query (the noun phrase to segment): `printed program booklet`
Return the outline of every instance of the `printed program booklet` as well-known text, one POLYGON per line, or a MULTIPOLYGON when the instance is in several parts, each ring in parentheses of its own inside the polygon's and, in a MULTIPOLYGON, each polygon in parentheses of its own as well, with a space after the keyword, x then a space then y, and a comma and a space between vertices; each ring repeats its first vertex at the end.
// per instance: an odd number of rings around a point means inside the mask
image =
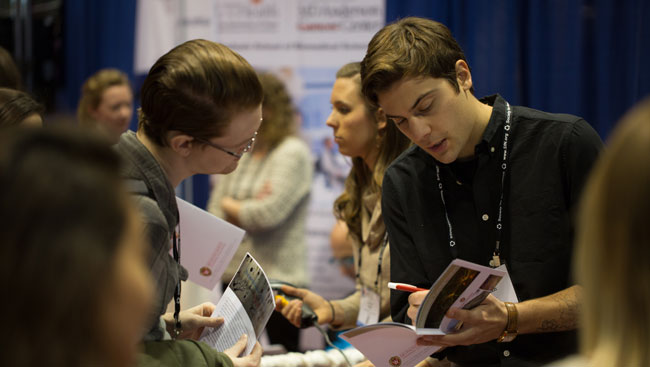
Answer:
POLYGON ((415 322, 415 326, 394 322, 373 324, 359 327, 343 333, 342 337, 360 351, 377 367, 414 366, 428 356, 439 350, 440 346, 417 345, 416 340, 423 335, 441 335, 454 332, 458 321, 444 316, 451 307, 466 309, 471 309, 477 306, 491 293, 495 291, 498 283, 508 273, 504 270, 491 268, 455 258, 431 287, 420 307, 415 322))
POLYGON ((247 253, 213 312, 212 317, 224 317, 224 324, 217 328, 207 328, 199 340, 208 344, 219 351, 223 351, 233 346, 244 333, 248 335, 246 348, 242 355, 249 355, 265 327, 275 307, 274 297, 269 280, 257 261, 251 255, 247 253))

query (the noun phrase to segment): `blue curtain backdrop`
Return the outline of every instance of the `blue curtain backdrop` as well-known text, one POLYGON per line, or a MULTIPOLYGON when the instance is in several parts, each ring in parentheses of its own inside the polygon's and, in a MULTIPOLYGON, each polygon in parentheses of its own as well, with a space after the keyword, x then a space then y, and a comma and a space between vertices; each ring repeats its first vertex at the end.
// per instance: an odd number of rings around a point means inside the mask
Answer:
POLYGON ((513 104, 527 106, 547 111, 575 114, 585 118, 605 138, 621 115, 636 102, 650 94, 650 21, 650 6, 648 0, 585 0, 581 1, 561 0, 522 0, 465 1, 457 0, 439 1, 387 0, 387 22, 408 16, 423 16, 439 21, 447 25, 463 48, 473 73, 475 89, 478 96, 499 93, 513 104))
MULTIPOLYGON (((650 93, 650 25, 650 6, 648 0, 528 0, 435 0, 386 0, 386 22, 409 16, 421 16, 437 20, 447 25, 464 49, 470 65, 477 96, 499 93, 513 104, 527 106, 551 112, 570 113, 584 117, 605 139, 615 123, 629 107, 650 93)), ((102 67, 115 67, 125 71, 132 77, 134 48, 136 0, 95 1, 67 0, 65 6, 66 87, 62 94, 62 107, 73 110, 78 100, 80 87, 86 77, 102 67)), ((208 197, 208 182, 206 177, 198 177, 193 181, 194 203, 204 207, 208 197)), ((142 78, 135 75, 135 86, 142 78)))

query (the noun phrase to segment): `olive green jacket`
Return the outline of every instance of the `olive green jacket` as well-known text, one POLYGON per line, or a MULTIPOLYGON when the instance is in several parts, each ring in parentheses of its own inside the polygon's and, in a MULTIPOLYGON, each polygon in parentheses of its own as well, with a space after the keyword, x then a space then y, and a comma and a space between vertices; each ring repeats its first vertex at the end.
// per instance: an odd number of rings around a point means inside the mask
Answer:
POLYGON ((143 351, 138 356, 136 367, 180 367, 184 366, 203 367, 233 367, 233 363, 227 355, 212 348, 204 343, 191 340, 163 340, 161 341, 149 341, 143 343, 143 351))

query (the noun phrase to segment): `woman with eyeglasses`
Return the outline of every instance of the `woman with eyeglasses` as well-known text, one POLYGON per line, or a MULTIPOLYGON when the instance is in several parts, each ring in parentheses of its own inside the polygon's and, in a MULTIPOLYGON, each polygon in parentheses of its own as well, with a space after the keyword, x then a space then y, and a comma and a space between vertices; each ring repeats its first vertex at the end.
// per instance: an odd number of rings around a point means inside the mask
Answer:
MULTIPOLYGON (((258 75, 262 86, 263 94, 262 114, 264 122, 258 132, 252 152, 240 160, 238 169, 230 175, 219 178, 211 194, 208 204, 208 211, 246 230, 246 235, 222 277, 223 285, 227 284, 235 273, 243 256, 249 251, 257 260, 270 278, 302 286, 308 286, 305 228, 313 170, 313 161, 308 145, 295 135, 296 126, 295 111, 284 83, 273 74, 265 72, 258 75)), ((298 351, 299 333, 281 315, 273 313, 266 328, 271 344, 283 344, 288 351, 298 351)))
MULTIPOLYGON (((125 165, 122 174, 141 212, 150 244, 149 266, 157 287, 145 341, 159 341, 165 339, 196 339, 206 326, 217 327, 223 322, 223 318, 210 318, 215 306, 208 302, 180 313, 180 280, 187 280, 187 271, 180 264, 180 244, 183 234, 178 232, 179 217, 174 188, 187 178, 197 174, 227 174, 234 170, 243 154, 250 150, 261 123, 262 113, 262 92, 259 80, 253 68, 239 55, 223 45, 205 40, 192 40, 179 45, 157 60, 148 73, 141 90, 141 107, 138 112, 139 123, 137 132, 128 131, 122 135, 115 148, 124 159, 125 165), (174 313, 165 313, 167 306, 174 298, 174 313)), ((258 343, 249 356, 238 359, 239 351, 230 356, 235 366, 260 364, 261 348, 258 343)), ((163 353, 158 343, 145 344, 147 353, 156 357, 163 353)))
POLYGON ((409 146, 409 142, 392 123, 387 123, 384 113, 367 104, 361 92, 359 62, 344 65, 338 72, 331 94, 332 111, 326 123, 333 129, 334 138, 341 154, 352 158, 352 169, 346 180, 344 192, 339 196, 334 205, 334 214, 348 226, 348 236, 353 240, 356 283, 356 292, 344 299, 329 301, 309 290, 284 287, 286 293, 302 299, 292 301, 280 311, 297 327, 300 323, 302 301, 307 304, 317 313, 319 324, 327 324, 336 329, 354 328, 358 322, 366 324, 390 320, 390 304, 388 287, 390 259, 386 232, 381 212, 381 189, 384 172, 392 161, 409 146), (371 312, 361 312, 362 308, 371 312))

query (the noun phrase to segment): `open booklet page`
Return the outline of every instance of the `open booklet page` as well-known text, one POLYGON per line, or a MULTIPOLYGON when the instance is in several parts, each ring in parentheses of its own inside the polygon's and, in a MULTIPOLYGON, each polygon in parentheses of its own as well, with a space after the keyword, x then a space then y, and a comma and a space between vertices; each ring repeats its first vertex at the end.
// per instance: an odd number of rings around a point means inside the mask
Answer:
MULTIPOLYGON (((457 320, 450 319, 445 316, 450 307, 469 309, 476 307, 492 292, 496 290, 501 279, 508 274, 504 269, 496 269, 457 259, 452 261, 431 287, 416 316, 416 326, 393 322, 362 326, 343 333, 342 337, 365 355, 376 366, 414 366, 431 354, 439 350, 440 346, 425 346, 417 345, 417 339, 422 335, 441 335, 453 332, 458 325, 457 320)), ((512 287, 512 283, 508 281, 507 287, 512 287)), ((514 293, 513 289, 504 293, 514 293)))
POLYGON ((421 336, 415 333, 415 327, 401 323, 387 322, 383 322, 353 329, 342 334, 342 337, 357 349, 377 367, 410 366, 414 366, 426 358, 440 349, 440 346, 435 346, 417 345, 417 339, 421 336))
POLYGON ((209 213, 177 197, 180 220, 179 224, 182 237, 182 251, 181 264, 188 270, 189 280, 212 291, 218 282, 219 283, 222 275, 235 253, 245 234, 244 230, 209 213))
POLYGON ((275 302, 269 281, 263 270, 253 257, 247 253, 211 316, 216 317, 224 317, 224 324, 217 328, 206 328, 200 340, 210 345, 221 352, 229 348, 237 342, 244 333, 248 335, 247 345, 243 355, 248 355, 252 350, 257 339, 264 329, 275 307, 275 302))
POLYGON ((415 324, 417 333, 422 335, 454 332, 455 327, 460 326, 456 320, 450 319, 445 316, 446 312, 452 307, 466 309, 471 309, 477 306, 492 292, 496 289, 497 285, 507 272, 500 270, 480 265, 455 258, 435 282, 419 308, 415 324))

